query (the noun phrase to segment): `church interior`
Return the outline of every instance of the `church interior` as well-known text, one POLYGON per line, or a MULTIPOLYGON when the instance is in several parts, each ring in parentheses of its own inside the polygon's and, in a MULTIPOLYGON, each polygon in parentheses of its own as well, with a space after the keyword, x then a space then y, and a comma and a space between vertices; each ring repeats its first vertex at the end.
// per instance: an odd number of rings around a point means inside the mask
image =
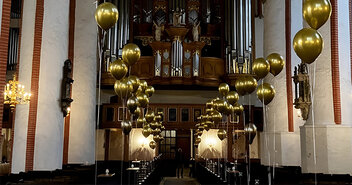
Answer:
POLYGON ((346 0, 58 0, 0 0, 0 130, 0 184, 12 185, 23 184, 135 184, 186 185, 211 184, 236 185, 283 184, 287 185, 352 184, 352 0, 346 0))

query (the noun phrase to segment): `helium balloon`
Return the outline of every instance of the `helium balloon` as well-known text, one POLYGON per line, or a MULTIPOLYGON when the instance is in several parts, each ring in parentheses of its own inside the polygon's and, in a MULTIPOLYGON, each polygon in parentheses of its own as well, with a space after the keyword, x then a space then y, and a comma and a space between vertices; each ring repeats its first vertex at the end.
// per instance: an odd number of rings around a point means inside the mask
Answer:
POLYGON ((270 103, 274 97, 276 92, 275 91, 274 87, 271 85, 267 83, 262 83, 264 84, 259 85, 257 91, 257 96, 259 100, 263 102, 263 100, 265 105, 266 105, 270 103))
POLYGON ((282 70, 284 66, 285 62, 283 58, 280 54, 276 53, 274 53, 270 54, 267 58, 268 63, 269 61, 270 67, 270 73, 271 73, 275 76, 277 76, 282 70))
POLYGON ((309 64, 313 63, 316 59, 321 53, 323 48, 323 40, 321 36, 318 31, 315 30, 310 28, 304 28, 298 32, 295 36, 293 40, 293 46, 294 50, 299 58, 305 63, 309 64))
POLYGON ((221 113, 225 113, 225 112, 227 108, 227 102, 223 100, 216 100, 214 103, 216 110, 220 112, 221 113))
POLYGON ((210 126, 209 126, 206 124, 203 125, 203 126, 206 131, 209 131, 210 130, 210 126))
POLYGON ((145 138, 146 138, 151 134, 151 130, 149 126, 147 125, 146 124, 143 128, 142 133, 145 138))
POLYGON ((146 108, 149 102, 148 96, 146 94, 142 93, 141 93, 137 95, 138 102, 139 104, 142 108, 146 108))
POLYGON ((212 100, 208 100, 206 103, 206 108, 209 108, 207 109, 213 108, 213 101, 212 100))
POLYGON ((124 61, 127 65, 127 66, 131 66, 137 62, 140 58, 141 53, 140 49, 136 44, 130 43, 124 46, 122 50, 122 57, 124 61))
POLYGON ((126 98, 127 98, 132 91, 133 89, 131 82, 127 79, 129 78, 124 78, 120 80, 116 80, 115 85, 114 83, 114 88, 115 92, 121 99, 126 98))
POLYGON ((248 139, 249 136, 249 144, 252 144, 254 139, 255 138, 257 129, 255 125, 251 123, 246 125, 245 124, 244 130, 248 139))
POLYGON ((115 61, 111 63, 110 68, 110 72, 113 77, 117 80, 121 80, 126 75, 128 71, 128 69, 126 65, 122 60, 123 59, 119 59, 115 60, 115 61))
POLYGON ((216 111, 213 111, 211 115, 212 119, 212 121, 216 124, 217 124, 222 120, 222 116, 220 112, 216 111))
POLYGON ((105 31, 109 29, 115 25, 118 19, 118 11, 117 7, 113 4, 108 2, 107 2, 100 4, 97 8, 95 14, 95 19, 98 25, 105 31))
POLYGON ((226 111, 225 110, 225 115, 231 115, 233 112, 233 106, 231 104, 227 104, 226 111))
POLYGON ((153 111, 150 110, 149 109, 145 115, 145 120, 146 118, 147 123, 151 123, 154 119, 154 115, 155 116, 153 111))
MULTIPOLYGON (((134 116, 139 117, 140 117, 141 113, 141 108, 139 107, 138 106, 134 112, 134 116)), ((138 98, 137 101, 138 105, 139 103, 138 102, 138 98)))
POLYGON ((229 104, 233 105, 239 100, 239 96, 237 92, 235 91, 231 91, 227 94, 226 98, 229 104))
POLYGON ((154 141, 150 141, 149 145, 151 149, 155 149, 156 147, 156 142, 154 141))
POLYGON ((219 93, 223 96, 226 96, 229 91, 229 89, 230 89, 228 84, 224 83, 221 83, 218 88, 219 93))
POLYGON ((246 94, 245 85, 245 81, 243 77, 236 79, 235 83, 235 87, 238 94, 242 96, 246 94))
POLYGON ((264 78, 270 71, 270 65, 268 61, 266 59, 262 58, 258 58, 256 59, 255 59, 252 66, 252 70, 255 75, 256 75, 258 80, 264 78))
POLYGON ((243 114, 242 113, 244 110, 243 106, 237 103, 233 106, 233 112, 237 115, 243 114))
POLYGON ((204 130, 204 126, 200 126, 197 128, 201 131, 203 131, 204 130))
POLYGON ((136 121, 138 127, 142 126, 145 122, 146 124, 146 122, 145 118, 139 117, 138 117, 136 121))
POLYGON ((142 92, 146 92, 145 91, 148 86, 147 82, 144 80, 140 80, 140 85, 142 92))
POLYGON ((257 86, 257 81, 254 77, 250 76, 248 76, 243 79, 245 79, 244 82, 244 88, 247 93, 250 94, 254 91, 255 91, 255 90, 257 86))
POLYGON ((332 9, 331 4, 329 0, 304 0, 303 3, 303 16, 304 18, 311 28, 317 30, 323 25, 324 25, 331 15, 332 9))
POLYGON ((199 137, 197 137, 195 141, 196 144, 199 144, 201 142, 201 138, 199 137))
POLYGON ((154 121, 153 120, 150 124, 150 126, 153 130, 157 128, 158 127, 158 123, 154 121))
POLYGON ((227 137, 226 132, 225 130, 221 129, 219 129, 217 133, 218 138, 222 141, 223 140, 227 137))
POLYGON ((133 91, 131 92, 135 93, 139 87, 140 83, 140 81, 138 77, 131 75, 128 77, 129 81, 131 81, 133 87, 133 91))
POLYGON ((148 97, 151 97, 154 93, 155 91, 153 86, 148 86, 145 90, 145 95, 146 93, 148 97))
POLYGON ((160 140, 160 136, 159 135, 155 135, 154 134, 153 139, 155 142, 159 142, 160 140))
POLYGON ((127 107, 131 114, 135 114, 134 113, 138 106, 138 101, 136 97, 133 96, 131 97, 127 100, 127 107))
POLYGON ((121 127, 124 134, 127 135, 129 134, 132 128, 131 122, 127 120, 123 120, 121 123, 121 127))
POLYGON ((162 118, 160 114, 158 114, 154 116, 154 120, 157 122, 161 121, 161 117, 162 118))

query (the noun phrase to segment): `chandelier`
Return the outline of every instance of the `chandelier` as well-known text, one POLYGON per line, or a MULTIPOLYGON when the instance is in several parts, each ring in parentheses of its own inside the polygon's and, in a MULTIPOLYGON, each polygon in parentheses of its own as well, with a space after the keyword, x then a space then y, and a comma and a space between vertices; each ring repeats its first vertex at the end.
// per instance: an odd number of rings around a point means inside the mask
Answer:
POLYGON ((10 104, 11 111, 12 110, 13 110, 17 104, 24 104, 29 103, 31 95, 30 93, 24 92, 24 85, 22 85, 17 81, 16 80, 16 75, 14 75, 13 80, 11 80, 5 85, 4 94, 4 104, 10 104))

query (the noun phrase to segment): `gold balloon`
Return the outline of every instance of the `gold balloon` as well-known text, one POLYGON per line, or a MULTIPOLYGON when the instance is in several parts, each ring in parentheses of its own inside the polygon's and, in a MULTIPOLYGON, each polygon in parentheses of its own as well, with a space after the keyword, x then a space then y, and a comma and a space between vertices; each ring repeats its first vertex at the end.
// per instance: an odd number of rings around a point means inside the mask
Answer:
POLYGON ((114 26, 116 23, 118 19, 118 15, 119 15, 117 7, 113 4, 108 2, 107 2, 100 4, 97 8, 95 14, 95 19, 97 23, 103 30, 107 30, 114 26))
POLYGON ((137 118, 136 122, 138 127, 139 126, 140 126, 144 124, 145 122, 146 124, 146 122, 145 118, 139 117, 140 118, 137 118))
POLYGON ((316 59, 321 53, 324 45, 323 40, 321 36, 318 31, 315 30, 310 28, 304 28, 298 32, 295 36, 293 40, 293 46, 294 50, 299 58, 305 63, 309 64, 313 63, 316 59))
POLYGON ((234 114, 238 115, 242 114, 243 110, 244 112, 244 107, 241 105, 237 103, 232 107, 234 114))
POLYGON ((213 121, 209 120, 207 122, 206 120, 206 125, 207 125, 209 129, 213 128, 215 125, 213 121))
POLYGON ((199 137, 197 137, 195 141, 196 144, 199 144, 201 142, 201 138, 199 137))
POLYGON ((223 100, 216 100, 214 103, 214 105, 217 111, 219 111, 221 113, 225 113, 227 109, 227 102, 223 100))
POLYGON ((252 144, 254 139, 256 135, 257 128, 254 124, 250 123, 250 124, 245 125, 244 130, 247 136, 249 135, 249 144, 252 144))
POLYGON ((225 113, 223 114, 227 115, 231 115, 233 111, 233 106, 231 104, 227 104, 225 113))
POLYGON ((206 124, 203 125, 203 126, 206 131, 209 131, 210 130, 210 126, 209 126, 206 124))
POLYGON ((211 114, 214 110, 213 108, 206 108, 206 110, 205 110, 207 114, 211 114))
POLYGON ((204 130, 204 126, 200 126, 197 128, 201 131, 203 131, 204 130))
POLYGON ((158 114, 154 116, 154 120, 157 122, 161 121, 161 117, 162 118, 160 114, 158 114))
POLYGON ((145 115, 145 118, 147 122, 147 123, 151 123, 154 119, 155 114, 154 113, 154 112, 150 110, 149 109, 145 115))
POLYGON ((250 94, 254 91, 255 91, 255 90, 257 86, 257 81, 254 77, 250 76, 246 76, 248 77, 245 77, 244 84, 244 88, 247 93, 250 94))
POLYGON ((277 76, 282 70, 284 66, 285 62, 283 58, 280 54, 276 53, 274 53, 270 54, 267 58, 268 63, 269 61, 270 67, 270 73, 271 73, 275 76, 277 76))
POLYGON ((145 93, 145 91, 148 86, 147 82, 144 80, 140 80, 140 87, 143 93, 144 91, 145 93))
POLYGON ((135 93, 138 89, 140 84, 140 81, 138 77, 131 75, 128 77, 129 81, 131 81, 133 87, 133 91, 131 92, 135 93))
POLYGON ((121 122, 121 127, 124 134, 127 135, 129 134, 132 128, 131 122, 127 120, 125 120, 121 122))
POLYGON ((122 50, 122 57, 125 63, 129 66, 131 66, 137 62, 140 58, 141 53, 140 49, 136 44, 130 43, 124 46, 122 50))
POLYGON ((120 80, 116 80, 115 84, 114 85, 114 89, 116 94, 122 99, 127 98, 132 91, 133 89, 131 82, 127 79, 129 78, 124 78, 120 80))
POLYGON ((256 75, 258 80, 264 78, 270 71, 270 65, 268 61, 266 59, 262 58, 258 58, 256 59, 255 59, 252 66, 252 70, 255 75, 256 75))
MULTIPOLYGON (((139 107, 138 106, 134 112, 134 116, 139 117, 140 117, 141 113, 141 108, 139 107)), ((137 101, 138 103, 138 98, 137 101)))
POLYGON ((318 30, 322 25, 324 25, 331 15, 332 9, 331 5, 329 0, 304 0, 303 3, 303 16, 306 21, 310 26, 310 27, 316 29, 314 30, 318 30))
POLYGON ((138 102, 139 104, 142 108, 146 108, 149 102, 148 96, 146 94, 142 93, 141 93, 137 95, 138 102))
POLYGON ((156 147, 156 142, 154 141, 150 141, 149 145, 151 149, 155 149, 156 147))
POLYGON ((223 140, 227 137, 226 131, 223 129, 219 129, 217 133, 218 138, 222 141, 223 140))
POLYGON ((219 93, 223 96, 226 96, 230 89, 228 84, 224 83, 221 83, 218 88, 219 93))
POLYGON ((259 100, 263 102, 263 100, 265 105, 266 105, 270 103, 274 97, 276 92, 275 91, 274 87, 271 85, 267 83, 262 83, 264 84, 259 85, 257 91, 257 96, 259 100))
POLYGON ((201 136, 203 133, 203 131, 198 131, 196 134, 199 136, 201 136))
POLYGON ((119 59, 115 60, 115 61, 111 63, 110 68, 110 72, 113 77, 117 80, 121 80, 124 76, 125 77, 128 71, 128 69, 126 65, 122 60, 123 59, 119 59))
POLYGON ((165 130, 165 126, 161 126, 160 130, 161 128, 161 131, 165 130))
POLYGON ((150 135, 152 130, 150 128, 148 125, 145 125, 143 128, 142 133, 145 138, 146 138, 150 135))
POLYGON ((234 105, 239 100, 239 96, 237 92, 235 91, 231 91, 227 94, 226 98, 229 104, 234 105))
POLYGON ((153 139, 155 142, 159 142, 160 140, 160 136, 159 135, 155 135, 154 134, 153 139))
POLYGON ((213 101, 212 100, 208 100, 206 103, 206 108, 208 109, 213 108, 213 101))
POLYGON ((145 95, 146 93, 148 97, 150 97, 154 94, 155 90, 153 86, 148 86, 145 90, 145 95))
POLYGON ((235 87, 238 94, 242 96, 246 94, 245 85, 245 80, 242 76, 241 78, 236 79, 235 83, 235 87))
POLYGON ((127 107, 131 114, 135 114, 134 113, 138 106, 138 101, 136 97, 133 96, 131 97, 127 100, 127 107))
POLYGON ((150 126, 153 130, 157 128, 158 127, 158 123, 154 121, 153 120, 150 124, 150 126))
POLYGON ((221 113, 217 111, 213 111, 211 114, 211 115, 212 122, 213 120, 215 124, 217 124, 221 121, 222 117, 221 113))

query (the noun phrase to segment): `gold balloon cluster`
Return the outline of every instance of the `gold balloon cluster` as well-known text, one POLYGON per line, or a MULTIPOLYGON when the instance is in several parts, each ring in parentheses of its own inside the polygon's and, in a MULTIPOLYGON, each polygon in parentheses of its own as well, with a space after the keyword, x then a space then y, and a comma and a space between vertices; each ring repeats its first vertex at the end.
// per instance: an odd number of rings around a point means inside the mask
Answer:
MULTIPOLYGON (((195 145, 197 148, 201 140, 201 136, 204 130, 208 131, 212 128, 218 127, 222 123, 223 116, 226 116, 233 115, 231 116, 240 115, 244 110, 243 106, 238 103, 239 97, 239 93, 235 91, 230 91, 229 85, 225 83, 221 83, 218 88, 218 91, 222 98, 221 100, 219 97, 207 101, 205 105, 206 109, 204 114, 198 117, 198 123, 194 126, 196 126, 195 135, 196 136, 195 145)), ((227 137, 226 131, 222 129, 218 129, 218 136, 221 141, 227 137)), ((255 83, 254 90, 256 86, 255 83)))
MULTIPOLYGON (((285 64, 285 62, 283 58, 280 54, 276 53, 271 53, 266 59, 262 58, 258 58, 254 60, 252 67, 252 70, 258 80, 265 78, 269 72, 274 76, 277 76, 282 70, 285 64)), ((267 83, 263 83, 257 86, 257 91, 256 91, 258 99, 261 101, 266 105, 270 103, 274 97, 275 95, 275 90, 273 86, 267 83)), ((242 86, 238 87, 241 89, 242 86)))
POLYGON ((155 147, 157 142, 164 140, 164 138, 161 134, 162 131, 166 129, 165 128, 162 123, 161 120, 163 116, 163 114, 162 112, 158 112, 156 115, 153 110, 148 110, 143 120, 143 128, 142 133, 145 138, 150 137, 148 136, 153 135, 153 139, 150 143, 149 145, 153 150, 155 147))
POLYGON ((329 0, 304 0, 303 5, 303 16, 305 20, 311 28, 304 28, 299 31, 295 36, 293 40, 293 48, 297 55, 302 61, 304 63, 310 64, 314 62, 321 53, 324 45, 322 37, 318 31, 317 31, 320 27, 324 25, 331 15, 332 9, 331 4, 329 0))

